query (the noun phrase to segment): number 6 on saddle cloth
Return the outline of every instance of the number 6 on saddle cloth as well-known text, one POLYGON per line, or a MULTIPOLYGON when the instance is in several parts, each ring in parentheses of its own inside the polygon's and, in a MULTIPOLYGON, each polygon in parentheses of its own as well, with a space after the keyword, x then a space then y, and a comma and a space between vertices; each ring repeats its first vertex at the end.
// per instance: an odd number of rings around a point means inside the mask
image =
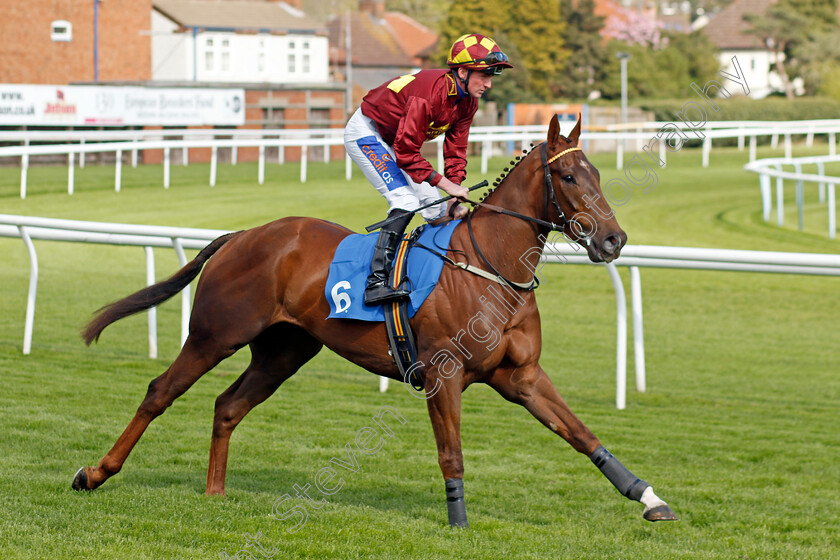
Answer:
POLYGON ((408 287, 411 291, 409 298, 387 303, 382 306, 369 306, 364 304, 364 291, 378 233, 364 235, 356 234, 346 237, 338 246, 329 268, 329 273, 325 289, 325 296, 330 305, 330 314, 327 319, 350 319, 379 322, 385 321, 392 355, 404 379, 409 380, 415 389, 422 390, 423 386, 419 376, 411 368, 418 358, 413 334, 408 321, 417 311, 434 288, 440 276, 445 261, 436 252, 446 253, 453 231, 461 220, 455 220, 440 226, 421 225, 409 235, 405 235, 398 248, 391 274, 390 284, 395 287, 408 287))

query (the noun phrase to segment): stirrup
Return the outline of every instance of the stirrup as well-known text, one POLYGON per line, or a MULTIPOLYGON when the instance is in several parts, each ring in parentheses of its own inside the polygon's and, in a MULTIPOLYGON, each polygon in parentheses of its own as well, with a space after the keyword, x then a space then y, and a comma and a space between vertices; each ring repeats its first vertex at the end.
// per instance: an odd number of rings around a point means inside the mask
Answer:
POLYGON ((389 301, 401 299, 409 296, 410 291, 405 289, 396 289, 388 285, 387 280, 380 283, 371 285, 366 288, 364 294, 364 303, 369 306, 378 304, 389 301))

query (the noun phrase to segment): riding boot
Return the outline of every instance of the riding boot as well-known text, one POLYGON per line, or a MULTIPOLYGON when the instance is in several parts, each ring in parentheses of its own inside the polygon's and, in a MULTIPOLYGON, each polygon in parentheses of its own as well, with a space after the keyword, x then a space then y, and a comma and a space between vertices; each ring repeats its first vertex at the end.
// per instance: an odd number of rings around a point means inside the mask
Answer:
POLYGON ((367 280, 364 298, 366 305, 373 305, 408 296, 410 290, 400 289, 394 289, 389 283, 391 268, 397 249, 406 227, 414 215, 404 210, 396 209, 390 213, 389 217, 400 216, 398 219, 382 227, 377 240, 371 266, 372 271, 367 280))

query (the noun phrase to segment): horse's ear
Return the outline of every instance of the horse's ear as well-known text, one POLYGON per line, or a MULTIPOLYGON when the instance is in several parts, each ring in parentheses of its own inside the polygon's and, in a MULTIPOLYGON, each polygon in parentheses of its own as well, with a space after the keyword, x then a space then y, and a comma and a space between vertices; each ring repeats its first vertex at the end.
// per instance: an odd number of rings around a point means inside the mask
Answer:
POLYGON ((547 142, 549 146, 559 143, 560 133, 560 127, 558 119, 556 114, 553 114, 550 120, 548 134, 547 138, 547 142))
POLYGON ((575 126, 568 137, 570 143, 576 146, 578 142, 581 131, 582 125, 582 117, 580 113, 579 113, 577 122, 575 126))

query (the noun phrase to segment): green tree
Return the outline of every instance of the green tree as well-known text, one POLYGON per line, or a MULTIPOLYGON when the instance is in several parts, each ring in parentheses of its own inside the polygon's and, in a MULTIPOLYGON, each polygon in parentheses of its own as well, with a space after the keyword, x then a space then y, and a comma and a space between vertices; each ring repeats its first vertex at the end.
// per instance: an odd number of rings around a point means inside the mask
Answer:
POLYGON ((444 17, 449 4, 449 0, 386 0, 385 4, 387 11, 394 11, 403 13, 414 19, 432 30, 437 32, 444 17))
POLYGON ((557 93, 555 85, 569 53, 564 47, 562 35, 565 25, 559 15, 559 0, 487 0, 480 3, 464 0, 456 0, 451 4, 449 12, 440 29, 439 56, 444 61, 453 42, 464 33, 482 33, 494 38, 508 55, 516 68, 495 83, 490 95, 500 102, 520 100, 525 96, 543 100, 553 99, 557 93), (515 89, 509 87, 510 74, 514 74, 515 89), (501 98, 505 91, 513 97, 501 98))
POLYGON ((786 96, 791 100, 794 96, 793 80, 797 77, 802 77, 805 87, 806 93, 812 94, 818 90, 824 72, 835 63, 840 63, 840 53, 837 53, 836 44, 840 28, 836 15, 837 7, 837 0, 781 0, 769 8, 766 13, 744 16, 753 27, 748 31, 757 36, 774 51, 776 62, 774 67, 782 82, 786 96))
POLYGON ((604 26, 605 18, 594 14, 594 0, 579 0, 575 3, 571 0, 560 0, 560 16, 566 23, 565 31, 563 35, 564 47, 574 54, 567 59, 561 79, 555 79, 555 88, 560 95, 573 98, 585 98, 594 90, 600 89, 600 85, 606 77, 604 71, 607 66, 608 51, 599 33, 604 26))
POLYGON ((662 48, 655 50, 636 44, 628 44, 614 39, 608 45, 607 65, 605 69, 606 76, 602 88, 602 94, 605 99, 620 99, 620 63, 615 53, 625 52, 631 55, 628 65, 628 96, 632 98, 666 98, 677 99, 693 95, 691 84, 696 83, 701 87, 716 76, 719 67, 714 46, 699 32, 688 34, 674 32, 665 34, 662 48))

